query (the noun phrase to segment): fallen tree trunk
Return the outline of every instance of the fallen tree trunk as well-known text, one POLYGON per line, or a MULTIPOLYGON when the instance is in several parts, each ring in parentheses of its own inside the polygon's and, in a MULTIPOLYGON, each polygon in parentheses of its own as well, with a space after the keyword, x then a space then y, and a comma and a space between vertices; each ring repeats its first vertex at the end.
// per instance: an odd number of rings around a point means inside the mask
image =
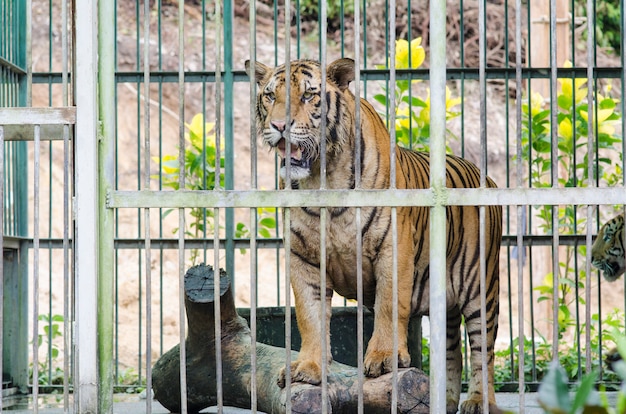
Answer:
MULTIPOLYGON (((194 413, 218 403, 216 373, 214 272, 211 266, 200 265, 190 268, 185 276, 185 303, 188 321, 188 336, 185 342, 187 390, 187 407, 189 412, 194 413)), ((220 271, 220 302, 223 405, 244 408, 251 408, 250 379, 253 374, 251 363, 251 335, 246 321, 237 314, 229 280, 225 272, 220 271)), ((269 413, 284 413, 287 397, 286 390, 277 385, 278 371, 285 365, 286 355, 285 349, 256 342, 257 410, 269 413)), ((181 412, 180 373, 180 348, 178 344, 159 359, 152 370, 154 397, 166 408, 172 412, 181 412)), ((329 365, 327 408, 329 412, 342 413, 356 412, 358 397, 358 374, 356 368, 335 362, 329 365)), ((429 379, 424 373, 414 368, 399 369, 397 386, 398 394, 398 413, 429 413, 429 379)), ((377 378, 366 378, 363 387, 364 413, 390 413, 393 375, 389 373, 377 378)), ((322 387, 298 382, 291 385, 292 413, 322 412, 322 387)), ((292 362, 297 358, 297 352, 291 351, 292 362)))

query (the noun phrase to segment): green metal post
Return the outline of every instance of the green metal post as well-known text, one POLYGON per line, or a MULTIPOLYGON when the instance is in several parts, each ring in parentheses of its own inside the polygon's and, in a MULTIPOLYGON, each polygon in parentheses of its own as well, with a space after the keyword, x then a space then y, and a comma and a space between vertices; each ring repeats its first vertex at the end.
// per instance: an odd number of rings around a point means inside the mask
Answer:
POLYGON ((114 189, 115 109, 115 10, 114 3, 109 1, 99 1, 98 6, 99 31, 98 90, 99 133, 98 162, 98 178, 99 216, 98 285, 98 357, 100 386, 99 387, 99 413, 112 413, 114 378, 113 374, 114 324, 114 309, 113 305, 114 285, 114 210, 106 207, 106 197, 108 192, 114 189))
MULTIPOLYGON (((226 147, 225 154, 225 188, 231 191, 234 187, 234 127, 233 104, 234 93, 233 90, 234 83, 233 70, 233 26, 234 14, 232 2, 226 1, 224 4, 224 74, 224 101, 225 105, 224 110, 226 147)), ((225 246, 226 262, 226 271, 233 279, 235 274, 234 261, 234 255, 235 251, 234 242, 234 210, 228 207, 225 212, 226 230, 226 242, 225 246)))

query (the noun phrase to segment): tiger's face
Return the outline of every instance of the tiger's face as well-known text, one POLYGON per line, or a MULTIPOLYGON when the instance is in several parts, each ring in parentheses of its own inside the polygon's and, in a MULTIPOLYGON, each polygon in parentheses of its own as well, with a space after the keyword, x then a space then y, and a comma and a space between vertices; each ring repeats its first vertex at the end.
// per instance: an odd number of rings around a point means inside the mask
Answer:
MULTIPOLYGON (((291 61, 290 72, 290 89, 288 97, 285 76, 285 64, 273 69, 256 61, 254 77, 258 85, 257 106, 257 131, 264 143, 277 151, 282 160, 280 174, 284 180, 287 175, 287 163, 289 163, 291 180, 301 180, 319 172, 319 165, 322 137, 321 125, 322 121, 322 86, 321 69, 318 62, 306 60, 291 61), (287 117, 288 104, 290 113, 287 117)), ((354 76, 353 62, 347 58, 331 63, 327 70, 326 93, 327 110, 326 123, 326 154, 332 154, 340 151, 341 143, 339 137, 347 135, 337 131, 340 125, 336 118, 341 112, 344 105, 342 98, 343 93, 354 76)), ((250 61, 245 61, 246 70, 250 76, 250 61)))
POLYGON ((619 215, 610 220, 601 228, 595 241, 592 247, 592 265, 603 271, 604 277, 609 281, 613 281, 620 277, 626 271, 624 244, 624 215, 619 215))

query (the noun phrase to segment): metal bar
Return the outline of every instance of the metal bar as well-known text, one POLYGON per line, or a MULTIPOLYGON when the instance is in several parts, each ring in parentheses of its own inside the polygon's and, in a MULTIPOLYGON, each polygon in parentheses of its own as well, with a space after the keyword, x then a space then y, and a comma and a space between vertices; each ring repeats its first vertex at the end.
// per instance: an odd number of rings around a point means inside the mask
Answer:
MULTIPOLYGON (((215 47, 216 59, 215 63, 216 67, 215 94, 215 110, 216 122, 214 127, 215 133, 215 148, 216 152, 215 159, 215 181, 214 192, 220 191, 221 157, 221 130, 222 114, 221 110, 222 100, 222 77, 220 72, 222 64, 222 27, 223 17, 221 9, 221 0, 215 0, 215 47)), ((215 349, 216 373, 215 371, 216 384, 217 412, 223 414, 222 353, 221 341, 217 339, 222 337, 221 316, 221 308, 220 285, 221 281, 220 264, 220 249, 214 249, 214 270, 217 277, 214 278, 214 301, 215 349)), ((218 246, 220 225, 219 208, 214 208, 214 224, 215 228, 214 237, 214 245, 218 246)))
MULTIPOLYGON (((446 66, 446 0, 430 0, 430 29, 431 49, 430 64, 431 96, 431 128, 430 187, 434 194, 434 203, 430 213, 430 304, 431 326, 446 326, 446 257, 439 252, 446 252, 446 212, 443 201, 439 195, 445 193, 446 180, 445 151, 445 123, 446 105, 445 96, 446 66)), ((431 351, 430 368, 430 412, 436 414, 446 412, 446 329, 437 329, 431 331, 430 346, 431 351)))
MULTIPOLYGON (((256 345, 257 341, 257 280, 257 212, 256 208, 250 208, 250 227, 251 231, 250 244, 250 287, 251 285, 250 300, 251 364, 250 388, 251 410, 253 414, 257 412, 257 349, 256 345)), ((249 51, 250 67, 250 93, 249 97, 250 107, 249 117, 250 121, 250 141, 251 163, 250 167, 251 179, 251 189, 256 190, 258 186, 257 157, 256 108, 257 84, 255 80, 256 55, 256 0, 251 0, 249 10, 249 30, 250 46, 249 51)))
MULTIPOLYGON (((144 248, 145 259, 146 331, 146 414, 152 414, 152 399, 150 394, 152 389, 152 273, 151 268, 152 264, 151 245, 151 231, 150 209, 145 207, 144 214, 145 250, 144 248)), ((144 40, 143 44, 144 88, 144 178, 143 186, 144 190, 150 191, 151 183, 151 165, 150 126, 151 122, 150 103, 150 1, 144 1, 144 40)))
POLYGON ((384 207, 454 205, 474 206, 479 205, 580 205, 583 199, 585 204, 595 205, 624 204, 626 200, 626 192, 622 191, 623 187, 617 187, 571 188, 478 188, 473 189, 445 188, 414 190, 325 190, 321 192, 317 190, 298 190, 295 196, 284 190, 206 191, 110 191, 107 197, 107 208, 142 208, 146 207, 181 208, 203 207, 208 205, 221 208, 230 207, 240 208, 263 207, 356 207, 377 206, 384 207))
POLYGON ((32 357, 33 363, 32 391, 33 401, 33 413, 38 414, 39 375, 39 358, 38 353, 39 343, 38 339, 39 331, 39 287, 40 253, 39 236, 40 232, 39 228, 40 224, 40 154, 41 152, 39 134, 39 128, 36 124, 35 128, 34 145, 34 179, 33 216, 33 301, 33 322, 32 349, 33 353, 32 357))
MULTIPOLYGON (((185 265, 184 242, 185 244, 184 231, 179 231, 179 313, 180 357, 180 380, 181 400, 180 405, 182 414, 187 414, 187 390, 186 357, 185 330, 186 321, 184 285, 185 265)), ((184 8, 184 0, 178 0, 178 15, 179 57, 178 74, 179 112, 179 171, 184 171, 185 164, 185 144, 184 111, 185 97, 184 90, 185 82, 184 59, 184 37, 185 33, 184 28, 185 15, 184 8)), ((185 229, 185 212, 184 207, 177 205, 179 214, 179 229, 185 229)), ((179 174, 179 189, 185 189, 185 174, 179 174)))
MULTIPOLYGON (((595 35, 594 2, 591 0, 587 0, 586 4, 587 18, 587 101, 589 106, 593 105, 597 111, 599 102, 594 98, 592 85, 593 79, 595 35)), ((588 114, 587 127, 588 132, 587 155, 588 159, 587 172, 588 176, 587 183, 588 187, 595 187, 596 183, 594 173, 594 160, 596 152, 596 139, 594 119, 596 118, 596 112, 589 108, 587 112, 588 114)), ((591 286, 590 277, 585 284, 585 330, 586 356, 585 373, 590 374, 592 367, 591 348, 591 286)), ((592 259, 591 253, 593 222, 593 207, 588 205, 587 210, 586 237, 586 252, 585 275, 592 275, 591 263, 592 259)))
MULTIPOLYGON (((522 234, 523 242, 523 246, 550 246, 552 242, 550 235, 522 234)), ((138 239, 115 238, 114 243, 115 249, 133 249, 133 250, 145 248, 144 240, 138 239)), ((585 245, 586 235, 562 235, 559 239, 560 246, 578 246, 585 245)), ((154 248, 178 250, 178 239, 160 238, 152 238, 151 243, 154 248)), ((255 242, 259 248, 273 249, 285 246, 281 238, 257 238, 255 242)), ((198 249, 202 248, 213 249, 214 242, 211 240, 185 239, 185 249, 198 249)), ((32 239, 25 237, 17 237, 5 236, 4 241, 6 247, 17 248, 20 243, 25 243, 25 247, 32 248, 32 239)), ((45 246, 48 249, 63 249, 63 239, 59 238, 40 238, 40 244, 45 246)), ((517 235, 503 235, 502 247, 515 245, 517 239, 517 235)), ((250 249, 250 239, 235 239, 235 248, 240 249, 250 249)), ((220 249, 224 249, 226 245, 226 240, 222 238, 219 243, 220 249)), ((70 249, 72 248, 72 240, 69 239, 70 249)))
POLYGON ((9 107, 0 108, 0 124, 5 125, 54 125, 75 124, 77 117, 77 111, 76 107, 55 107, 57 108, 47 107, 35 108, 31 107, 27 108, 9 107))
MULTIPOLYGON (((4 127, 5 131, 5 142, 14 141, 32 141, 34 134, 34 124, 26 125, 28 124, 12 125, 9 124, 4 127)), ((41 141, 60 141, 64 140, 64 126, 68 124, 53 124, 51 125, 41 125, 40 131, 41 141)), ((70 139, 73 139, 73 131, 70 131, 70 139)))
POLYGON ((102 413, 111 412, 113 405, 113 396, 115 379, 114 366, 114 302, 110 299, 114 297, 115 282, 113 269, 115 268, 114 251, 114 210, 107 208, 105 201, 107 192, 115 188, 115 157, 116 103, 114 70, 115 72, 115 20, 116 10, 114 2, 102 2, 98 3, 99 32, 98 89, 99 138, 98 159, 98 257, 98 325, 99 395, 99 407, 102 413))
MULTIPOLYGON (((392 256, 391 282, 392 296, 392 373, 391 412, 396 412, 398 404, 398 357, 399 341, 398 334, 398 244, 397 211, 396 207, 391 207, 392 256)), ((397 106, 395 93, 389 93, 389 131, 390 140, 389 145, 390 169, 389 173, 390 177, 389 189, 393 190, 397 188, 396 152, 397 148, 396 133, 396 114, 397 106)), ((396 0, 391 0, 388 11, 389 45, 389 90, 395 91, 396 85, 396 0)))
MULTIPOLYGON (((556 22, 556 0, 550 0, 550 76, 550 108, 551 156, 551 164, 552 190, 558 186, 558 172, 559 168, 558 157, 558 132, 557 95, 556 91, 557 83, 557 63, 556 59, 557 49, 556 22)), ((556 302, 558 297, 559 277, 559 253, 558 248, 559 228, 558 205, 552 205, 551 211, 552 217, 552 227, 553 243, 552 247, 553 285, 553 297, 556 302)), ((558 361, 558 312, 559 308, 557 303, 553 303, 553 358, 558 361)))
MULTIPOLYGON (((0 373, 4 373, 4 321, 4 253, 3 254, 0 260, 0 373)), ((4 198, 4 176, 0 180, 0 252, 4 252, 4 222, 5 205, 4 198)), ((4 127, 0 124, 0 171, 4 175, 5 167, 4 156, 5 150, 4 131, 4 127)), ((0 397, 0 413, 3 409, 3 398, 0 397)))
POLYGON ((100 381, 98 374, 97 323, 98 243, 97 210, 97 179, 96 175, 97 155, 97 127, 96 123, 98 118, 96 101, 97 91, 97 36, 96 27, 93 23, 97 18, 95 0, 76 1, 76 44, 76 84, 81 86, 76 89, 76 120, 77 134, 81 139, 75 141, 75 152, 81 156, 81 163, 76 165, 75 174, 76 195, 75 200, 75 228, 76 240, 80 240, 81 250, 74 250, 76 267, 76 291, 81 293, 76 296, 76 336, 75 349, 77 373, 75 377, 75 390, 78 394, 77 410, 82 413, 98 411, 98 385, 100 381))
MULTIPOLYGON (((516 238, 518 255, 517 262, 518 294, 518 357, 519 407, 525 407, 525 354, 524 345, 525 341, 524 318, 524 262, 525 252, 523 244, 524 224, 524 206, 517 204, 517 233, 516 238)), ((521 27, 522 5, 521 0, 515 0, 515 48, 516 52, 515 71, 516 98, 515 103, 516 121, 516 125, 522 125, 522 53, 521 48, 522 42, 521 27)), ((523 163, 518 162, 516 166, 516 188, 524 188, 524 183, 523 163)), ((516 128, 516 156, 518 160, 522 160, 522 132, 521 128, 516 128)))
MULTIPOLYGON (((356 244, 357 300, 357 372, 358 378, 357 401, 357 414, 364 414, 364 394, 363 390, 364 380, 364 342, 363 337, 364 327, 363 310, 364 312, 363 299, 363 258, 362 221, 362 210, 357 206, 355 214, 356 244)), ((354 5, 354 54, 355 78, 354 82, 355 100, 355 148, 354 161, 355 189, 361 189, 361 164, 362 160, 361 153, 361 110, 360 93, 361 89, 360 52, 361 39, 360 6, 360 2, 355 0, 354 5)))
MULTIPOLYGON (((486 5, 484 1, 478 1, 479 51, 479 83, 480 143, 480 188, 486 188, 486 182, 487 158, 486 156, 487 144, 487 86, 485 73, 486 61, 486 5)), ((487 361, 487 348, 486 293, 486 262, 485 205, 479 206, 479 253, 480 305, 481 339, 480 343, 481 351, 483 413, 489 413, 489 381, 487 361)))

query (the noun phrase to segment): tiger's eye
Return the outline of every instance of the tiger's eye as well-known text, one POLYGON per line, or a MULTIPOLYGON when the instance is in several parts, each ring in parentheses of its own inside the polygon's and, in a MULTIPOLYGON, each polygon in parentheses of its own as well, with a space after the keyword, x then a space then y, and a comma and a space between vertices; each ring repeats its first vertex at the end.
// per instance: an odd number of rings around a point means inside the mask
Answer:
POLYGON ((302 96, 303 101, 307 101, 311 99, 312 99, 313 95, 314 94, 309 91, 305 91, 302 96))
POLYGON ((273 102, 275 99, 275 93, 273 92, 266 92, 265 94, 266 98, 273 102))

